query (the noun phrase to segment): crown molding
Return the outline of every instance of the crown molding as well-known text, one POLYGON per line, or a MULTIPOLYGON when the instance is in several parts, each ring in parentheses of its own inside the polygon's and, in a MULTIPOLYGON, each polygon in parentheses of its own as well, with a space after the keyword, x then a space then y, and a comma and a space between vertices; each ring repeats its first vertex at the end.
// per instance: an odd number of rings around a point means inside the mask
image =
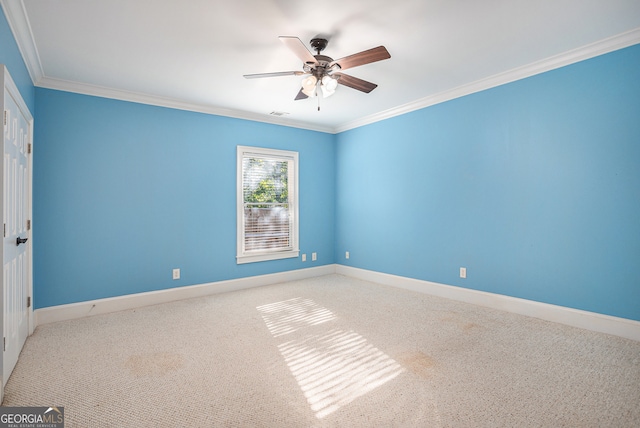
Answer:
POLYGON ((44 74, 39 55, 34 40, 30 24, 25 11, 23 1, 7 0, 0 0, 0 3, 24 61, 31 79, 34 85, 43 78, 44 74))
POLYGON ((180 100, 128 91, 109 88, 52 78, 45 76, 26 11, 22 0, 0 0, 0 4, 6 17, 34 86, 94 96, 176 109, 203 113, 303 129, 327 133, 334 133, 333 127, 324 126, 312 123, 289 120, 279 117, 194 103, 185 102, 180 100))
POLYGON ((334 134, 339 133, 404 114, 505 84, 549 71, 640 43, 640 27, 530 64, 512 69, 483 79, 432 95, 377 113, 333 127, 285 119, 279 117, 194 103, 146 94, 137 93, 51 78, 45 76, 31 29, 22 0, 0 0, 1 5, 34 85, 40 87, 120 100, 216 115, 334 134))
POLYGON ((417 100, 412 102, 346 123, 335 128, 334 132, 339 133, 373 123, 421 109, 468 95, 529 77, 569 65, 640 43, 640 27, 624 33, 572 50, 520 67, 515 68, 486 78, 426 97, 417 100))
POLYGON ((176 99, 117 89, 47 77, 43 77, 36 85, 38 87, 98 97, 175 109, 228 117, 237 119, 246 120, 327 133, 333 133, 334 128, 311 123, 288 120, 280 117, 218 107, 210 105, 187 102, 176 99))

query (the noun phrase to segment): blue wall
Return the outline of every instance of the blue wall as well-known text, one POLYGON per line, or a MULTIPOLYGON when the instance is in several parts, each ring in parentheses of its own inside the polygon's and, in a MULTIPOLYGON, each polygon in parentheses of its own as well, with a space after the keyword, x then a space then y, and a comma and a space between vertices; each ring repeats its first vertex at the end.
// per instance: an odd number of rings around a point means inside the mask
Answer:
POLYGON ((635 46, 536 76, 339 134, 337 144, 336 260, 341 264, 640 320, 640 101, 640 45, 635 46), (467 279, 458 278, 461 266, 467 267, 467 279), (345 261, 344 252, 350 250, 350 259, 345 261))
POLYGON ((0 63, 5 63, 36 120, 34 163, 34 298, 36 308, 106 297, 336 263, 640 320, 640 118, 640 46, 636 46, 496 88, 333 136, 309 131, 34 88, 4 15, 0 12, 0 63), (301 175, 301 251, 318 251, 319 261, 303 263, 297 259, 242 265, 235 264, 235 148, 239 143, 300 151, 301 175), (182 280, 170 280, 173 267, 182 268, 182 280), (457 277, 460 265, 469 268, 466 281, 457 277))
POLYGON ((134 293, 304 268, 334 263, 335 139, 333 135, 298 129, 37 88, 34 187, 34 299, 36 308, 134 293), (318 261, 302 263, 300 258, 241 265, 236 264, 236 145, 249 145, 299 151, 300 168, 300 249, 305 253, 318 252, 318 261), (181 280, 171 280, 172 268, 181 268, 181 280))

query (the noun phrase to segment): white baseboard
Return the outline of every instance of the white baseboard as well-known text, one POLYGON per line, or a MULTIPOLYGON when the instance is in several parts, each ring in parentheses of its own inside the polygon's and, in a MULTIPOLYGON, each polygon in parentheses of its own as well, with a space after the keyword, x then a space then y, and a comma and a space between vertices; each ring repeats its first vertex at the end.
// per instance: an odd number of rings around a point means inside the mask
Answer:
POLYGON ((61 321, 137 308, 226 292, 321 276, 335 273, 335 264, 264 275, 255 276, 209 283, 127 295, 36 309, 34 313, 36 326, 61 321))
POLYGON ((336 265, 336 273, 351 277, 390 286, 401 288, 491 308, 519 314, 598 332, 610 334, 633 340, 640 341, 640 322, 623 318, 616 317, 513 297, 415 279, 340 265, 336 265))
POLYGON ((44 324, 102 314, 209 295, 327 275, 335 273, 372 282, 419 292, 477 305, 533 317, 593 331, 610 334, 634 340, 640 341, 640 322, 632 320, 523 299, 394 275, 340 265, 326 265, 317 267, 291 271, 175 288, 44 308, 35 310, 34 315, 36 326, 44 324))

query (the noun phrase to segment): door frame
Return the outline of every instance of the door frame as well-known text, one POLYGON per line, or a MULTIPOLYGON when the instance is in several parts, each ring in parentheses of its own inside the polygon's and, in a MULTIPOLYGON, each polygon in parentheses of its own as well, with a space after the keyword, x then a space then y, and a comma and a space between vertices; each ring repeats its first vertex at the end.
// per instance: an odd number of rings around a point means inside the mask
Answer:
MULTIPOLYGON (((5 89, 10 93, 27 122, 28 130, 28 143, 31 147, 27 154, 28 175, 27 192, 27 218, 31 223, 31 229, 26 231, 28 236, 27 247, 27 297, 31 299, 31 304, 27 309, 28 336, 32 334, 35 328, 34 320, 33 283, 33 217, 32 213, 33 191, 33 149, 34 119, 9 73, 5 65, 0 64, 0 78, 3 89, 2 106, 2 110, 3 118, 5 108, 4 91, 5 89)), ((2 313, 0 320, 0 331, 4 334, 4 276, 0 274, 2 285, 2 291, 0 294, 0 306, 2 313)), ((4 351, 0 355, 0 403, 4 398, 4 351)), ((4 162, 0 162, 0 192, 4 192, 4 162)), ((4 246, 0 245, 0 258, 4 261, 4 246)), ((3 210, 4 196, 0 200, 0 214, 3 210)), ((4 118, 3 121, 3 131, 2 150, 4 154, 4 118)))

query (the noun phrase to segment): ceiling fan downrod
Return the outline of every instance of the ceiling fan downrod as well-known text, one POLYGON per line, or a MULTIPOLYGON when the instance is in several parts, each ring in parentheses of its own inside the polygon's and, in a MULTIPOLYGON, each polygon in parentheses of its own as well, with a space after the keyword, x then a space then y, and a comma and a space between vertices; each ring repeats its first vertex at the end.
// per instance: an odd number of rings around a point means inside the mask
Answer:
POLYGON ((323 38, 315 38, 310 41, 311 48, 312 47, 317 53, 317 55, 320 55, 320 52, 324 50, 328 44, 328 40, 323 38))

